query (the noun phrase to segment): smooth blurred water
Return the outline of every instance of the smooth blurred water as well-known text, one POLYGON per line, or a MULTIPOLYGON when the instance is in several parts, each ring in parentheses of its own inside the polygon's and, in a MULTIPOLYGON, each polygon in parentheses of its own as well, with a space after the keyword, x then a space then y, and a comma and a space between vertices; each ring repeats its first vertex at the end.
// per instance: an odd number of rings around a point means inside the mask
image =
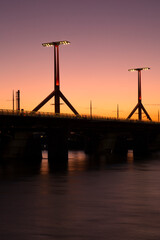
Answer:
POLYGON ((149 159, 137 162, 133 162, 133 156, 132 151, 128 153, 127 161, 123 163, 113 163, 108 164, 102 159, 100 163, 96 164, 89 160, 83 152, 69 152, 69 159, 68 170, 63 172, 52 172, 49 170, 46 153, 44 153, 44 158, 40 168, 28 169, 21 169, 17 170, 10 166, 5 168, 0 167, 0 240, 39 240, 43 239, 48 240, 52 239, 97 240, 118 240, 116 239, 131 240, 136 239, 151 240, 160 239, 160 155, 153 156, 149 159))

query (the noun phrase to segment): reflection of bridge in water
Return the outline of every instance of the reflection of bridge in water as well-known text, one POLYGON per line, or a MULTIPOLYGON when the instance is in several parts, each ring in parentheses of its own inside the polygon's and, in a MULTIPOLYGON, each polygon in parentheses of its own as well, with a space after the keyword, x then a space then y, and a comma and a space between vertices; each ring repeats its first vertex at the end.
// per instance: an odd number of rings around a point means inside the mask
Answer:
POLYGON ((99 156, 101 155, 106 156, 113 154, 127 154, 128 149, 133 149, 135 155, 143 154, 160 149, 160 123, 126 120, 122 120, 106 118, 94 117, 66 115, 26 112, 0 111, 0 158, 2 162, 8 160, 15 161, 20 161, 24 159, 31 162, 40 161, 42 157, 42 145, 46 144, 48 149, 48 159, 49 163, 62 166, 61 165, 67 164, 68 158, 68 152, 69 146, 74 146, 74 148, 80 148, 90 155, 99 156))

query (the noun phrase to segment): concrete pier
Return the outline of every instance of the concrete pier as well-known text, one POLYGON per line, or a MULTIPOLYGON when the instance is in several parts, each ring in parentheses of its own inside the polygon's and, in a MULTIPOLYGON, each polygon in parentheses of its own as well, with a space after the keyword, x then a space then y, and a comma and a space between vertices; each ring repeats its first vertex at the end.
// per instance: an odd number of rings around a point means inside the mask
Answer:
POLYGON ((1 145, 0 150, 1 148, 1 152, 0 155, 1 161, 8 162, 14 162, 31 162, 35 163, 36 162, 40 162, 42 158, 42 153, 41 149, 40 136, 39 136, 33 132, 29 131, 26 129, 13 129, 12 134, 7 134, 1 135, 0 141, 1 145))
POLYGON ((56 128, 48 129, 47 135, 48 137, 48 160, 51 167, 58 168, 63 168, 67 167, 68 159, 68 133, 67 129, 62 127, 63 128, 56 128))

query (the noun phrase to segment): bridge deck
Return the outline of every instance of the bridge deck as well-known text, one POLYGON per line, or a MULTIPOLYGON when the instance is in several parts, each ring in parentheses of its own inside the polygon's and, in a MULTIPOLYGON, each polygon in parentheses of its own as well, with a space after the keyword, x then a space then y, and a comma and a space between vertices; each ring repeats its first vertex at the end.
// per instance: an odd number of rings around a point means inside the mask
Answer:
POLYGON ((102 122, 101 121, 111 122, 115 122, 132 123, 147 124, 151 125, 160 124, 159 122, 151 121, 146 120, 146 121, 133 120, 129 119, 119 118, 120 119, 108 117, 103 116, 93 115, 92 117, 89 115, 84 115, 84 114, 76 116, 77 115, 69 114, 57 114, 49 112, 41 112, 25 111, 21 111, 5 110, 1 109, 0 112, 0 117, 3 116, 12 116, 22 117, 41 118, 51 118, 62 119, 66 119, 85 120, 89 120, 102 122))

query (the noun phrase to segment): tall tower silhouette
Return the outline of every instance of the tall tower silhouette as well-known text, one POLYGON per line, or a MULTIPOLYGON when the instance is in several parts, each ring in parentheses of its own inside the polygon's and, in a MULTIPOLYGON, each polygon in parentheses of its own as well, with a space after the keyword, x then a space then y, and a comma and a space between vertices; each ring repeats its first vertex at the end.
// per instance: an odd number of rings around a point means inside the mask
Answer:
POLYGON ((148 70, 151 68, 146 67, 145 68, 141 68, 129 69, 128 71, 134 72, 132 71, 138 71, 138 102, 134 109, 132 111, 127 118, 128 119, 130 119, 133 114, 134 114, 137 109, 138 109, 138 120, 140 120, 141 122, 142 118, 142 109, 143 111, 149 120, 152 121, 152 120, 148 113, 144 107, 142 103, 141 87, 141 71, 144 70, 148 70))
POLYGON ((65 40, 65 41, 52 42, 46 43, 41 44, 45 47, 53 47, 54 45, 54 91, 53 91, 39 104, 31 111, 37 111, 43 106, 53 97, 55 97, 55 113, 58 114, 60 113, 60 98, 63 100, 72 111, 75 115, 79 115, 77 111, 75 109, 63 94, 60 90, 60 86, 59 61, 59 46, 62 45, 66 45, 70 44, 70 42, 65 40))

